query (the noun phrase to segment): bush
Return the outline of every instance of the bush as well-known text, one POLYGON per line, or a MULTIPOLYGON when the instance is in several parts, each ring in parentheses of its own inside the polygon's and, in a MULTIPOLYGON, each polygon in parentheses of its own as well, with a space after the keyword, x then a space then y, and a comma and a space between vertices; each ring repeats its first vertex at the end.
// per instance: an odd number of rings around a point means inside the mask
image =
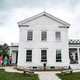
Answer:
POLYGON ((74 63, 78 63, 77 60, 74 60, 74 63))

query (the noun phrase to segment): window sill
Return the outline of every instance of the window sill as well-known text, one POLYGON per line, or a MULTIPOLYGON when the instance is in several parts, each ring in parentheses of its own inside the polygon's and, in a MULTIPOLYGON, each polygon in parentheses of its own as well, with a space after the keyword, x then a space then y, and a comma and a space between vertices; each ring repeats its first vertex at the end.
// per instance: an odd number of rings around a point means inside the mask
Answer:
POLYGON ((39 62, 42 63, 48 63, 46 62, 39 62))
POLYGON ((42 42, 49 42, 47 41, 39 41, 42 42))
POLYGON ((31 62, 24 62, 27 63, 33 63, 31 62))
POLYGON ((32 41, 25 41, 28 42, 34 42, 32 41))
POLYGON ((54 62, 57 63, 64 63, 62 62, 54 62))
POLYGON ((58 40, 59 41, 55 41, 55 43, 62 43, 61 39, 60 41, 58 40))

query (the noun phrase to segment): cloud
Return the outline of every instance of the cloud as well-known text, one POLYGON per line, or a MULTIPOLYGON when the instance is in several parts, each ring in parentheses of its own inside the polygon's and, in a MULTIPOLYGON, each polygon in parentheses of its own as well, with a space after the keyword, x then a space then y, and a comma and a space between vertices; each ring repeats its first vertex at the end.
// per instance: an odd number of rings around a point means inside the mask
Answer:
POLYGON ((80 0, 75 1, 77 0, 0 0, 0 44, 1 44, 5 42, 9 44, 11 43, 9 42, 18 42, 19 40, 19 28, 17 24, 17 22, 18 22, 25 19, 40 13, 44 11, 44 7, 45 7, 45 11, 51 14, 56 17, 61 19, 71 24, 70 28, 69 29, 69 38, 80 38, 80 30, 79 32, 80 28, 79 29, 80 25, 80 9, 79 11, 80 5, 80 0))
POLYGON ((80 1, 78 0, 77 1, 73 0, 0 0, 0 10, 6 10, 4 11, 12 10, 16 8, 25 8, 32 9, 35 8, 33 9, 44 7, 46 7, 55 8, 53 7, 57 8, 61 8, 59 7, 64 8, 71 9, 69 8, 73 9, 72 8, 74 9, 77 4, 80 3, 80 1))
POLYGON ((18 34, 19 36, 19 31, 18 27, 14 27, 14 29, 11 27, 12 28, 8 27, 10 28, 7 27, 3 27, 5 28, 0 28, 0 43, 6 43, 10 44, 12 42, 18 42, 19 38, 19 37, 18 34))

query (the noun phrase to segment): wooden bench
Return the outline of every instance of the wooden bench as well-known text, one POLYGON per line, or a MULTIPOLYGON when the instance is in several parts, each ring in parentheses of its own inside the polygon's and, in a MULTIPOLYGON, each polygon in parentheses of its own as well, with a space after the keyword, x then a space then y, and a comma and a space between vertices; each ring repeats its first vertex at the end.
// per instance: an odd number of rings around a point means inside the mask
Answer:
POLYGON ((26 74, 26 72, 31 74, 32 77, 34 74, 34 72, 33 71, 23 70, 23 74, 26 74))
POLYGON ((70 70, 61 71, 62 75, 63 77, 64 75, 64 73, 70 72, 72 75, 73 70, 72 69, 70 70))

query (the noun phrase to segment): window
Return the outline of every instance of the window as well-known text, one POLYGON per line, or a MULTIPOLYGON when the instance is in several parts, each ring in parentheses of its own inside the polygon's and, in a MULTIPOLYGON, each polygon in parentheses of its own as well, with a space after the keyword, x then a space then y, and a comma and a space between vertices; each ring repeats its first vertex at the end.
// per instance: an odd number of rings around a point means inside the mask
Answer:
POLYGON ((77 50, 76 52, 75 50, 75 60, 78 60, 77 50))
POLYGON ((32 50, 27 50, 26 53, 26 62, 32 62, 32 50))
POLYGON ((55 37, 56 35, 56 40, 61 40, 61 36, 60 32, 56 32, 56 33, 55 37))
POLYGON ((56 50, 56 62, 62 62, 61 57, 61 50, 56 50))
POLYGON ((46 41, 47 39, 47 32, 46 31, 42 31, 41 34, 41 41, 46 41))
POLYGON ((28 31, 27 35, 27 39, 28 41, 32 41, 33 37, 33 31, 28 31))
POLYGON ((41 62, 47 62, 47 50, 41 50, 41 62))

